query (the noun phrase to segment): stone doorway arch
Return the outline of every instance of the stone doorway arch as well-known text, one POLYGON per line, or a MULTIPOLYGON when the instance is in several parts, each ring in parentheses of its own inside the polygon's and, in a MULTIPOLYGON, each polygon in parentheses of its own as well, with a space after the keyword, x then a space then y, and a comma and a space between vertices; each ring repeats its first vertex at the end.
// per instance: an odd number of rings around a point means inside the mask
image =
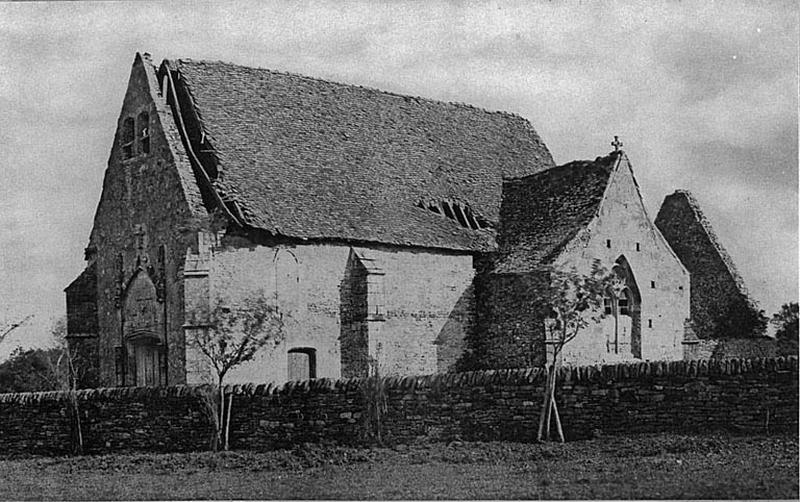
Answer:
POLYGON ((122 320, 122 335, 126 362, 124 380, 127 385, 146 386, 162 386, 167 384, 166 351, 163 305, 159 302, 154 283, 147 272, 142 269, 137 272, 126 287, 123 301, 122 320))

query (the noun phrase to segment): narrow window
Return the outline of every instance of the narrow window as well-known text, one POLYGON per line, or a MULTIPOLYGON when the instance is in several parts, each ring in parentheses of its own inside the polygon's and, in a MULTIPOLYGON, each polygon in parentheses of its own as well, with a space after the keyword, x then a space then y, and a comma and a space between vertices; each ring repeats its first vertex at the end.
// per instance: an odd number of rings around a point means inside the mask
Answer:
POLYGON ((129 159, 133 157, 134 153, 134 119, 129 117, 124 120, 120 139, 123 159, 129 159))
POLYGON ((637 252, 641 251, 640 243, 638 242, 636 242, 636 250, 637 252))
POLYGON ((149 154, 150 152, 149 118, 148 112, 141 112, 138 117, 138 127, 137 131, 140 143, 140 152, 144 154, 149 154))
POLYGON ((651 281, 651 289, 655 289, 656 285, 655 281, 651 281))
POLYGON ((653 326, 652 319, 648 319, 648 328, 652 328, 653 326))
POLYGON ((114 347, 115 362, 115 366, 116 386, 124 386, 124 359, 123 347, 119 346, 114 347))
POLYGON ((603 301, 604 307, 604 312, 607 316, 612 314, 612 302, 611 298, 607 297, 604 297, 603 301))
POLYGON ((608 239, 607 238, 606 243, 607 248, 611 248, 611 241, 612 240, 608 239))
POLYGON ((165 268, 166 256, 166 245, 162 244, 158 249, 158 258, 157 256, 159 268, 162 272, 165 268))
POLYGON ((623 290, 618 300, 619 314, 622 315, 630 316, 629 292, 627 288, 623 290))

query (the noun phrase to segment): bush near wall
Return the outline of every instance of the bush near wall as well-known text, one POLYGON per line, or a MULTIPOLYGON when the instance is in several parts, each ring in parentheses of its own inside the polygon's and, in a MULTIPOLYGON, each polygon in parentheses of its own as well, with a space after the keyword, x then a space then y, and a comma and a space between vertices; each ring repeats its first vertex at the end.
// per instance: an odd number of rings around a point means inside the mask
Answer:
MULTIPOLYGON (((562 369, 557 398, 566 436, 573 439, 597 434, 624 434, 634 432, 729 430, 742 431, 798 430, 798 358, 780 358, 747 360, 652 362, 562 369)), ((383 436, 390 442, 457 439, 533 441, 535 435, 545 376, 542 368, 510 370, 495 370, 385 379, 387 410, 383 422, 383 436)), ((229 385, 228 392, 234 393, 231 430, 231 448, 261 451, 311 442, 364 443, 366 436, 363 380, 317 380, 276 385, 229 385)), ((207 450, 212 430, 199 397, 203 387, 180 386, 165 388, 121 388, 78 391, 86 453, 134 450, 164 452, 207 450)), ((5 453, 65 454, 71 451, 72 421, 66 392, 0 394, 0 443, 5 453)))

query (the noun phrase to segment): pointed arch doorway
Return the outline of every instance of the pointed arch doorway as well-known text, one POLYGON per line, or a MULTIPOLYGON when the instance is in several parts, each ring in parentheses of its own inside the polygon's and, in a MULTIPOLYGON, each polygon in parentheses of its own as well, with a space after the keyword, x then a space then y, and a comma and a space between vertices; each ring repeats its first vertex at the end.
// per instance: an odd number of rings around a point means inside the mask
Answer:
POLYGON ((123 306, 123 335, 125 359, 125 370, 124 381, 126 385, 147 386, 162 386, 167 384, 166 349, 164 338, 164 315, 162 305, 157 299, 155 285, 146 270, 139 270, 129 283, 125 291, 123 306))

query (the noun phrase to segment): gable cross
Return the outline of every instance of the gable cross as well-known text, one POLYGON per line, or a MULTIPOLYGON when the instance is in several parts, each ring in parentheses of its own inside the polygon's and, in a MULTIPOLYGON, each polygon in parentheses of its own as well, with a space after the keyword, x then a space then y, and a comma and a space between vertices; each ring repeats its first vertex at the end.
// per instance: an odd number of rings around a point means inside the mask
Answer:
POLYGON ((614 151, 616 152, 620 151, 620 147, 624 145, 623 144, 620 140, 619 142, 618 136, 614 135, 614 141, 610 144, 614 147, 614 151))

